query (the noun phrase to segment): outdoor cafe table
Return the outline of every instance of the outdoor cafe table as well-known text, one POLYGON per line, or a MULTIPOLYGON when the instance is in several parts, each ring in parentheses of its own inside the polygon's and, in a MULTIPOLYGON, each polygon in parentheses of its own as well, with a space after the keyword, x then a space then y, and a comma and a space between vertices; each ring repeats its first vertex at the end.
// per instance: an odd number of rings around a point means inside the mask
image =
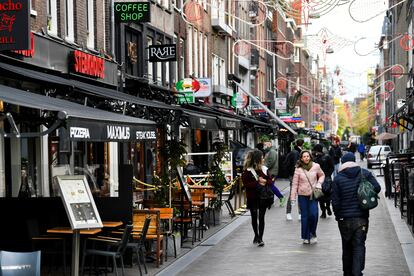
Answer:
POLYGON ((71 234, 73 235, 73 239, 72 244, 73 242, 72 251, 72 275, 76 275, 75 276, 79 274, 78 267, 79 269, 79 254, 80 248, 80 235, 94 235, 101 232, 102 230, 101 228, 85 229, 78 230, 74 230, 69 227, 53 227, 55 228, 47 229, 46 233, 61 234, 71 234))

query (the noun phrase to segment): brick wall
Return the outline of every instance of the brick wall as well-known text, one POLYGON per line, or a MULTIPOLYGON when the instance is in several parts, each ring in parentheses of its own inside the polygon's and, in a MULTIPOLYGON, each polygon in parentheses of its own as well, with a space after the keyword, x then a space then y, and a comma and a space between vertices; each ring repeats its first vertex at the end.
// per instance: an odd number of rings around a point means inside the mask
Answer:
POLYGON ((38 0, 32 0, 32 5, 33 3, 32 9, 36 11, 37 15, 31 15, 30 18, 31 30, 35 32, 41 32, 42 26, 46 32, 47 26, 47 3, 46 1, 38 0))

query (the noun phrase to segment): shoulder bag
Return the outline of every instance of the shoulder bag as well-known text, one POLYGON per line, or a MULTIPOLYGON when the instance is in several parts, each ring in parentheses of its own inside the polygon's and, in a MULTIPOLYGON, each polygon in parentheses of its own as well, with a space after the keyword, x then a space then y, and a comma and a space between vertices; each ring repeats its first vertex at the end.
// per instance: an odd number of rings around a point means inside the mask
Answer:
POLYGON ((307 175, 306 171, 302 168, 303 171, 307 179, 312 191, 312 193, 310 197, 311 200, 316 200, 323 196, 325 196, 324 195, 321 188, 315 187, 313 187, 307 175))

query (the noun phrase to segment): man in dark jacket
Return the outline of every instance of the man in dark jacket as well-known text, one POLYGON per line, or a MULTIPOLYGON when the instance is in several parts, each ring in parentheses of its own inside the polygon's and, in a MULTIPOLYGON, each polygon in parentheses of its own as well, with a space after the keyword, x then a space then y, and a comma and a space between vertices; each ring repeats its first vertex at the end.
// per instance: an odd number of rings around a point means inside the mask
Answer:
MULTIPOLYGON (((298 161, 300 152, 302 151, 302 147, 305 141, 301 139, 297 139, 293 150, 287 154, 283 168, 284 169, 288 172, 288 176, 290 181, 290 191, 291 193, 292 185, 292 181, 295 169, 296 162, 298 161)), ((292 220, 291 210, 292 208, 290 197, 289 193, 288 200, 286 207, 286 219, 288 220, 292 220)), ((300 209, 299 211, 299 219, 300 217, 300 209)))
POLYGON ((376 192, 379 193, 381 189, 376 179, 369 171, 358 166, 355 162, 355 155, 352 153, 346 153, 341 159, 342 163, 338 171, 338 175, 334 178, 333 185, 332 203, 333 208, 340 232, 342 240, 342 258, 344 275, 348 275, 357 276, 361 275, 365 265, 365 243, 368 231, 369 217, 369 211, 360 209, 357 196, 357 192, 361 178, 361 173, 373 185, 376 192))
MULTIPOLYGON (((331 176, 334 170, 334 164, 333 160, 330 155, 323 153, 323 146, 320 144, 318 144, 313 147, 313 155, 314 159, 313 161, 319 164, 325 175, 325 179, 322 185, 322 190, 326 187, 332 187, 332 180, 331 176)), ((322 213, 320 217, 322 218, 326 218, 326 212, 329 216, 333 215, 330 207, 331 197, 331 189, 326 189, 328 190, 323 190, 324 196, 318 199, 319 203, 322 213)))
POLYGON ((329 151, 329 155, 331 156, 334 162, 335 170, 334 168, 333 177, 334 177, 337 175, 340 161, 340 159, 342 155, 342 151, 339 145, 339 140, 334 140, 331 147, 329 151))

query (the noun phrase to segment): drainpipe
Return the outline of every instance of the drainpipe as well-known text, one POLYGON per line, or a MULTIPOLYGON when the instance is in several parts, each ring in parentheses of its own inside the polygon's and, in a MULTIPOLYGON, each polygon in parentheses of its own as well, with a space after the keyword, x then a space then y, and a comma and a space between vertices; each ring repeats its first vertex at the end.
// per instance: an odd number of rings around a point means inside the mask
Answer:
POLYGON ((111 14, 110 19, 111 17, 111 54, 114 59, 115 59, 115 27, 114 10, 114 0, 111 0, 111 8, 110 10, 111 14))

